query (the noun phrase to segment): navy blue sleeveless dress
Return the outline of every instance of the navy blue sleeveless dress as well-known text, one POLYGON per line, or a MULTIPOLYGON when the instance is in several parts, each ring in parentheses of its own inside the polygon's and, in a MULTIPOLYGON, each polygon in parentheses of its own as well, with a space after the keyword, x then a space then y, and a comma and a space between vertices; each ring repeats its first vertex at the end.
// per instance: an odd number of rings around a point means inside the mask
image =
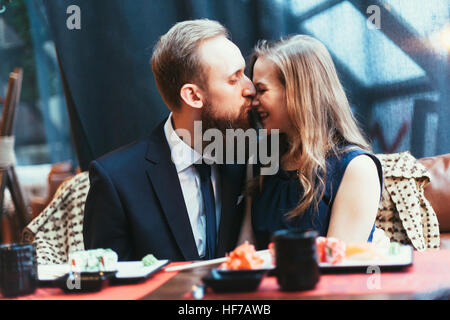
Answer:
MULTIPOLYGON (((284 215, 296 207, 302 193, 302 188, 298 179, 294 171, 285 171, 280 168, 275 175, 268 176, 264 176, 261 190, 253 196, 252 205, 252 225, 255 237, 256 246, 258 250, 266 249, 271 239, 271 235, 278 230, 285 229, 302 231, 311 230, 316 230, 320 236, 326 236, 330 220, 331 212, 334 200, 346 169, 351 160, 360 155, 368 155, 376 164, 380 181, 380 186, 382 186, 382 169, 380 161, 373 155, 361 149, 356 147, 356 149, 344 150, 340 156, 332 156, 328 157, 326 162, 327 170, 326 182, 324 195, 318 206, 318 211, 315 210, 315 206, 311 205, 303 214, 295 218, 289 219, 284 215)), ((375 227, 375 223, 370 234, 368 241, 371 241, 375 227)))

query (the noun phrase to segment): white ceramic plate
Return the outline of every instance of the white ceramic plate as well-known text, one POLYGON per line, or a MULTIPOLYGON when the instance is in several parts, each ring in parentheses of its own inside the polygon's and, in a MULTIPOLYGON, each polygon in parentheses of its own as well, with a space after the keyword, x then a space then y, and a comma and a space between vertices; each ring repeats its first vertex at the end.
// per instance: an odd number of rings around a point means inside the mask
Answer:
MULTIPOLYGON (((389 255, 387 251, 379 250, 383 257, 381 258, 369 260, 361 260, 345 258, 339 264, 319 263, 320 270, 324 273, 331 272, 368 272, 369 269, 372 272, 376 271, 378 266, 380 271, 397 270, 413 265, 413 248, 409 245, 401 245, 398 254, 393 255, 389 255)), ((275 267, 272 263, 272 259, 270 254, 267 250, 258 255, 264 260, 264 262, 260 269, 274 269, 275 267)))
MULTIPOLYGON (((169 263, 169 260, 159 260, 156 264, 147 267, 143 266, 142 261, 134 261, 118 262, 117 274, 115 274, 115 278, 120 279, 136 279, 145 278, 156 272, 169 263)), ((49 281, 56 280, 70 271, 70 266, 67 264, 60 264, 58 265, 38 265, 38 275, 39 281, 49 281)))
POLYGON ((321 263, 319 265, 322 272, 344 271, 376 272, 378 267, 380 271, 398 270, 413 265, 413 248, 409 245, 400 245, 398 254, 391 255, 386 251, 380 250, 383 256, 381 258, 365 260, 361 260, 348 258, 344 258, 339 264, 321 263))
POLYGON ((169 260, 160 260, 151 266, 145 267, 141 261, 136 261, 118 262, 118 270, 115 276, 118 279, 146 278, 153 273, 159 270, 163 267, 169 263, 169 260))

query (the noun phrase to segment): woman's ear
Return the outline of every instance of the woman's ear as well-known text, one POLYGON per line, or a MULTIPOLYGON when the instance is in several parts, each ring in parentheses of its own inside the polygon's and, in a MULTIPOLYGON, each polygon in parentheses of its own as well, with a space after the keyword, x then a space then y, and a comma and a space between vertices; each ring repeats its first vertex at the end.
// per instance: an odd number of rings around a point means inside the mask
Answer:
POLYGON ((188 106, 199 109, 203 107, 203 99, 202 94, 200 89, 197 85, 193 84, 185 84, 181 87, 180 91, 180 95, 183 100, 188 106))

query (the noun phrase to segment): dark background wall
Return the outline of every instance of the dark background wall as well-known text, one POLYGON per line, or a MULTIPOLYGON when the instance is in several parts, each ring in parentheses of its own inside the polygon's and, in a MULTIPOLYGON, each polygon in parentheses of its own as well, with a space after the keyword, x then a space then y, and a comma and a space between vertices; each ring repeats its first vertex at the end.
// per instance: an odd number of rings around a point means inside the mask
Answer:
MULTIPOLYGON (((292 33, 307 33, 316 36, 326 44, 332 53, 342 81, 351 100, 356 115, 365 131, 371 138, 376 152, 392 152, 410 150, 418 157, 450 152, 449 111, 449 70, 448 55, 438 55, 415 29, 393 9, 386 10, 379 1, 317 1, 257 0, 179 0, 37 0, 42 4, 58 57, 76 151, 81 168, 85 170, 90 161, 118 147, 146 136, 168 113, 156 89, 149 62, 154 44, 177 21, 205 17, 220 21, 230 30, 233 40, 247 57, 258 39, 275 39, 292 33), (365 25, 367 6, 377 2, 381 8, 381 29, 369 30, 365 25), (81 30, 69 30, 65 24, 70 15, 66 12, 68 5, 78 5, 81 11, 81 30), (340 23, 344 13, 349 16, 340 23), (404 78, 395 76, 404 73, 404 78), (408 69, 412 73, 408 79, 408 69)), ((440 19, 430 22, 441 28, 440 19)))

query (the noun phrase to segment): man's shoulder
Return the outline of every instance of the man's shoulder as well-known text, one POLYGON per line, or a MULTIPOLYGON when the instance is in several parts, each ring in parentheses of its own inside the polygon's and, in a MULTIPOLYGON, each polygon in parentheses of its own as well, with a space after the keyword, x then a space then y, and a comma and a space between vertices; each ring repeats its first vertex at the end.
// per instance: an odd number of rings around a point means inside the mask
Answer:
POLYGON ((147 149, 148 143, 148 139, 140 139, 142 140, 137 140, 126 145, 118 148, 96 159, 96 161, 105 168, 118 167, 122 168, 127 166, 140 159, 140 158, 144 158, 147 149))
POLYGON ((134 170, 143 166, 149 151, 150 143, 155 140, 161 140, 163 144, 165 137, 161 133, 161 128, 159 124, 148 136, 145 137, 118 148, 102 156, 95 160, 101 167, 109 173, 120 171, 122 172, 127 171, 134 170))

